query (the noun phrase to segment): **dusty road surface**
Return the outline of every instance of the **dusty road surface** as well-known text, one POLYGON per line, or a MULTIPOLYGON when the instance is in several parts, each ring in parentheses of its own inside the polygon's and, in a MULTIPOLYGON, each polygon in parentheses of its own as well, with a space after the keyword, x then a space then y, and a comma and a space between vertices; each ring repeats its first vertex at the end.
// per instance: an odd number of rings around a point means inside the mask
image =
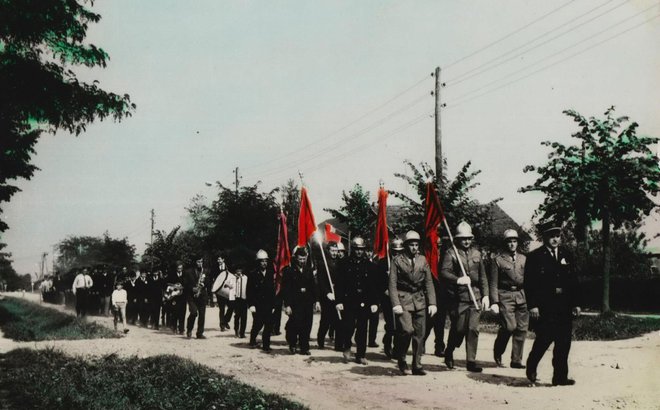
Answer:
MULTIPOLYGON (((233 331, 219 332, 217 308, 207 308, 206 340, 189 339, 166 332, 133 327, 127 336, 119 339, 106 339, 20 343, 4 340, 0 342, 0 350, 5 351, 20 346, 34 348, 54 347, 73 355, 103 355, 114 353, 125 356, 136 355, 140 357, 161 354, 175 354, 201 363, 250 384, 304 403, 313 409, 399 409, 404 408, 437 409, 483 409, 487 408, 532 409, 660 409, 660 331, 634 339, 610 342, 574 342, 570 354, 570 377, 576 379, 578 385, 569 387, 552 387, 550 383, 552 372, 550 350, 539 366, 540 383, 532 387, 521 370, 494 367, 492 356, 494 335, 481 333, 477 358, 485 371, 480 374, 467 373, 464 368, 464 349, 456 350, 457 368, 449 372, 440 358, 427 354, 422 360, 428 376, 400 376, 393 361, 386 360, 381 348, 367 349, 368 365, 344 364, 338 351, 314 349, 318 315, 314 324, 311 356, 289 355, 283 335, 272 338, 273 354, 267 354, 247 346, 248 339, 235 339, 233 331)), ((88 318, 111 326, 111 318, 88 318)), ((26 298, 38 301, 38 296, 26 294, 26 298)), ((531 346, 530 339, 525 347, 525 357, 531 346)), ((431 336, 427 350, 433 350, 431 336)), ((507 365, 510 350, 504 356, 507 365)))

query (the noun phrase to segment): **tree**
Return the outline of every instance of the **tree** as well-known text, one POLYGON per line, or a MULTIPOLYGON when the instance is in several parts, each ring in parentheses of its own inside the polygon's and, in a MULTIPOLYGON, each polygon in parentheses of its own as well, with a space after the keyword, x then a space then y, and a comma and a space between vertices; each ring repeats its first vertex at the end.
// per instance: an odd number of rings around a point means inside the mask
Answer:
POLYGON ((497 198, 485 204, 479 204, 469 193, 480 184, 474 180, 482 172, 479 170, 471 171, 471 162, 467 162, 461 169, 453 180, 449 179, 443 171, 442 182, 443 191, 439 190, 438 183, 434 171, 428 164, 423 162, 417 167, 409 161, 403 161, 412 170, 412 176, 396 173, 395 177, 401 178, 411 186, 419 199, 415 199, 402 193, 394 191, 388 191, 404 203, 404 211, 400 220, 394 223, 394 227, 397 232, 404 232, 408 230, 414 230, 422 234, 424 233, 424 202, 426 195, 426 182, 430 180, 434 182, 439 193, 445 216, 449 224, 455 226, 461 221, 466 221, 472 226, 477 244, 494 250, 501 242, 499 233, 493 232, 491 210, 494 205, 503 198, 497 198))
POLYGON ((287 218, 287 226, 289 239, 291 248, 293 247, 297 239, 297 224, 300 208, 300 189, 293 179, 289 178, 285 184, 281 186, 279 190, 281 195, 282 203, 282 208, 287 218))
POLYGON ((56 262, 56 269, 66 273, 78 268, 102 265, 118 267, 129 266, 133 265, 135 261, 135 246, 129 243, 127 238, 119 239, 111 238, 106 231, 102 237, 82 236, 71 236, 61 241, 56 245, 58 250, 58 256, 56 262))
MULTIPOLYGON (((74 66, 105 67, 109 57, 105 50, 84 42, 89 24, 100 21, 100 15, 92 12, 77 0, 25 1, 0 0, 0 93, 3 101, 0 113, 0 202, 7 202, 19 189, 12 183, 19 178, 30 179, 38 168, 30 163, 36 143, 43 132, 54 133, 58 130, 65 130, 78 135, 85 130, 86 125, 97 119, 109 117, 119 120, 128 115, 135 109, 128 96, 106 92, 98 87, 98 82, 86 83, 79 81, 72 70, 74 66)), ((0 231, 7 230, 7 224, 0 219, 0 231)))
POLYGON ((167 273, 175 271, 177 261, 183 262, 185 266, 192 266, 197 258, 199 258, 202 247, 202 238, 192 230, 181 230, 179 225, 168 233, 160 230, 155 230, 153 245, 149 244, 142 256, 142 264, 146 266, 150 266, 153 257, 154 269, 158 269, 167 273))
POLYGON ((556 219, 569 222, 576 231, 575 237, 584 236, 581 226, 586 219, 589 226, 594 219, 601 222, 603 288, 602 313, 610 313, 610 286, 612 243, 611 232, 627 224, 636 225, 658 205, 651 199, 659 193, 660 179, 660 168, 656 157, 649 147, 658 143, 658 138, 637 136, 638 123, 634 122, 629 123, 628 117, 614 117, 614 107, 610 107, 604 114, 604 119, 586 118, 572 109, 563 112, 578 124, 579 130, 571 136, 580 140, 580 144, 567 146, 556 142, 545 141, 541 144, 552 148, 548 163, 542 167, 527 166, 523 172, 538 172, 539 178, 531 185, 521 188, 521 192, 539 191, 545 194, 544 202, 538 207, 537 214, 542 221, 556 219))
POLYGON ((369 191, 364 191, 360 184, 356 184, 349 192, 342 191, 342 199, 344 203, 339 209, 324 209, 341 222, 346 224, 352 236, 361 236, 365 239, 371 237, 374 231, 377 215, 369 202, 370 195, 369 191))
POLYGON ((24 288, 23 284, 22 279, 17 273, 12 266, 11 253, 1 251, 8 246, 4 243, 0 243, 0 284, 4 282, 7 284, 7 289, 11 291, 12 290, 16 290, 22 288, 24 288))

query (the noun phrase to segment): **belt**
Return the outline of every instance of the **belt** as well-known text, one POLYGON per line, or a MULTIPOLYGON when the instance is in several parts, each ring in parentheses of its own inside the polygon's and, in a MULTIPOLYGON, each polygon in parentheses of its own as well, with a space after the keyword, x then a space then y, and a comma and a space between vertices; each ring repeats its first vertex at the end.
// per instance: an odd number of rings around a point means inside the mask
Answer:
POLYGON ((420 287, 414 287, 404 283, 397 283, 397 289, 405 291, 412 293, 416 293, 421 291, 424 289, 420 287))
POLYGON ((499 290, 510 291, 518 291, 522 290, 522 286, 514 285, 510 285, 512 286, 501 286, 500 285, 499 290))

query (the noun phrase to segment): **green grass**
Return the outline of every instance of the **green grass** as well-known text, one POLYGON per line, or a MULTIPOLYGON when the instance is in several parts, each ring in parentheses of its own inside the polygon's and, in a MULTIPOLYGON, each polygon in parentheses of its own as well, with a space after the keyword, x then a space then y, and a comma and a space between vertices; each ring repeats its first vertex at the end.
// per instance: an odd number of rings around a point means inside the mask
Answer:
POLYGON ((216 372, 209 368, 172 355, 162 355, 141 359, 136 357, 120 358, 114 355, 89 359, 68 356, 56 350, 15 349, 0 358, 0 403, 5 402, 10 409, 118 409, 304 409, 303 405, 273 394, 269 394, 216 372))
POLYGON ((0 300, 0 325, 6 337, 18 341, 65 340, 120 337, 118 333, 103 326, 95 323, 89 323, 70 315, 23 300, 6 297, 0 300))

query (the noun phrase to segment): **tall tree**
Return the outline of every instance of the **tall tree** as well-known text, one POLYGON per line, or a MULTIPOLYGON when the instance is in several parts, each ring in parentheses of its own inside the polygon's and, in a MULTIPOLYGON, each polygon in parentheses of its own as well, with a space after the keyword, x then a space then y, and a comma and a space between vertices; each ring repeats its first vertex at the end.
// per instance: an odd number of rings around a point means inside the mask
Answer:
POLYGON ((338 209, 324 209, 341 222, 346 224, 352 236, 361 236, 366 239, 371 238, 374 232, 377 216, 369 201, 370 195, 370 191, 365 191, 360 184, 356 184, 349 192, 342 191, 342 197, 343 205, 338 209))
MULTIPOLYGON (((12 183, 19 178, 30 179, 38 168, 30 163, 36 143, 43 132, 54 133, 58 130, 65 130, 78 135, 85 130, 86 125, 97 119, 112 118, 118 121, 131 113, 135 108, 126 94, 122 95, 107 92, 99 88, 97 80, 90 83, 80 82, 72 69, 76 66, 105 67, 109 58, 106 52, 92 44, 85 44, 88 26, 99 21, 101 17, 82 4, 91 2, 74 0, 24 1, 0 0, 0 94, 2 98, 2 107, 0 111, 0 202, 7 202, 19 189, 12 183)), ((9 227, 0 219, 0 232, 9 227)))
POLYGON ((279 188, 279 190, 281 197, 283 210, 287 218, 287 227, 289 242, 290 240, 289 246, 293 247, 295 241, 298 235, 297 228, 297 222, 300 209, 300 189, 293 179, 289 178, 286 183, 279 188))
POLYGON ((12 265, 11 253, 2 251, 7 245, 4 243, 0 243, 0 285, 6 284, 8 290, 16 290, 21 288, 25 288, 21 278, 14 269, 12 265))
POLYGON ((129 243, 127 238, 119 239, 111 238, 106 232, 102 237, 82 236, 71 236, 57 243, 58 255, 56 262, 57 270, 65 273, 75 269, 88 266, 105 265, 119 267, 132 265, 135 261, 135 246, 129 243))
POLYGON ((552 148, 548 163, 542 167, 526 166, 525 172, 538 172, 539 178, 531 185, 521 188, 522 192, 538 191, 545 194, 544 202, 539 206, 537 213, 541 220, 556 218, 573 222, 573 226, 577 226, 576 236, 582 235, 582 219, 597 220, 602 223, 602 264, 603 280, 602 313, 610 313, 610 284, 612 245, 611 232, 627 224, 636 224, 658 206, 653 199, 660 190, 660 166, 650 147, 658 143, 658 138, 637 136, 638 124, 623 116, 615 118, 613 106, 604 113, 605 118, 585 117, 572 109, 563 112, 578 124, 579 130, 571 136, 579 140, 579 144, 567 146, 559 143, 546 141, 541 144, 552 148))

